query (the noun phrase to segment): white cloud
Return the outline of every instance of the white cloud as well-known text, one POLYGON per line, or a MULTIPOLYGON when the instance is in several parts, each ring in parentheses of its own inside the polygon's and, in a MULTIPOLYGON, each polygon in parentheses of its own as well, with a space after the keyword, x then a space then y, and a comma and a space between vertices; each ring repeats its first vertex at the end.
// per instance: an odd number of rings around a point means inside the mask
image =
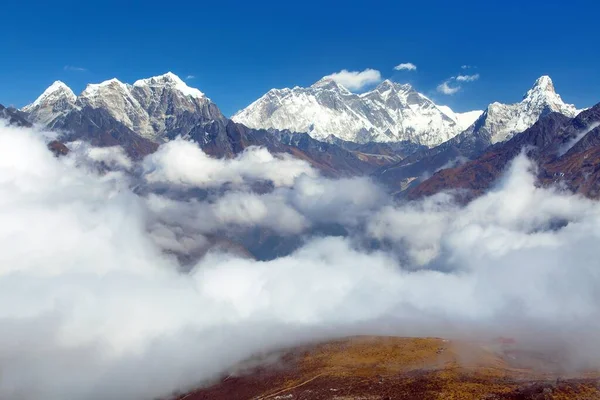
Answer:
POLYGON ((200 187, 214 187, 229 183, 236 185, 240 185, 253 180, 270 180, 277 186, 291 185, 296 177, 302 174, 316 175, 316 173, 308 163, 286 154, 274 156, 264 148, 250 147, 234 159, 229 160, 212 158, 204 153, 197 144, 182 139, 178 139, 161 146, 157 152, 151 155, 144 160, 145 179, 149 182, 164 182, 172 184, 190 185, 200 187))
POLYGON ((82 67, 73 66, 69 65, 65 65, 63 69, 66 71, 70 71, 83 72, 87 71, 87 69, 82 67))
MULTIPOLYGON (((600 256, 600 203, 561 191, 536 187, 531 162, 521 154, 492 191, 462 208, 446 193, 416 202, 397 203, 366 178, 331 180, 255 149, 233 160, 210 160, 181 140, 131 168, 133 175, 97 172, 78 159, 91 152, 78 150, 57 159, 47 149, 38 132, 29 129, 0 127, 0 354, 0 398, 101 400, 165 398, 217 377, 251 355, 317 339, 354 334, 387 334, 413 336, 506 336, 554 347, 569 366, 597 367, 599 363, 600 278, 596 261, 600 256), (301 232, 299 247, 266 262, 211 250, 185 270, 167 251, 205 250, 219 233, 223 242, 240 238, 229 225, 254 227, 259 235, 269 228, 285 233, 301 232), (255 192, 229 184, 269 178, 278 184, 271 190, 255 192), (306 229, 326 221, 346 230, 346 238, 306 229), (145 179, 164 184, 160 191, 148 192, 145 179), (179 191, 182 183, 196 191, 185 198, 179 191)), ((89 158, 123 164, 123 158, 92 152, 89 158)))
POLYGON ((459 75, 456 77, 456 81, 463 82, 471 82, 479 79, 480 75, 478 74, 474 74, 472 75, 459 75))
POLYGON ((342 71, 325 76, 324 79, 331 79, 350 90, 359 90, 369 85, 377 83, 381 81, 381 75, 380 71, 372 69, 366 69, 363 71, 349 71, 345 69, 342 71))
POLYGON ((402 63, 394 67, 394 70, 408 70, 410 71, 418 69, 416 68, 418 67, 414 64, 409 62, 410 63, 402 63))
POLYGON ((187 75, 186 78, 186 80, 192 80, 196 78, 196 76, 194 75, 187 75))
POLYGON ((467 65, 463 65, 462 64, 461 69, 469 69, 476 68, 475 66, 467 65))
POLYGON ((478 74, 474 74, 472 75, 459 75, 455 77, 451 77, 437 86, 437 92, 447 95, 454 95, 462 89, 462 86, 456 82, 461 82, 465 83, 474 81, 479 79, 480 75, 478 74))
POLYGON ((461 85, 451 86, 451 83, 452 79, 449 80, 445 81, 439 85, 437 87, 437 91, 440 93, 447 95, 452 95, 460 91, 461 89, 461 85))

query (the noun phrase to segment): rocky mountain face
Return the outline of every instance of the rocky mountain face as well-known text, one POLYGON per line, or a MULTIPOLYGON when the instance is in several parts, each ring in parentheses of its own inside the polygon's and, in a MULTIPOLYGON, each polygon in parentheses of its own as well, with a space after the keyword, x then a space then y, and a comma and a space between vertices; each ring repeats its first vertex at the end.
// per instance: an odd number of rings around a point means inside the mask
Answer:
POLYGON ((6 124, 17 126, 31 126, 31 124, 26 118, 25 114, 16 109, 11 107, 7 108, 0 104, 0 124, 4 120, 6 124))
POLYGON ((233 120, 253 128, 274 129, 308 133, 312 137, 319 140, 326 140, 331 136, 345 141, 362 143, 373 142, 397 142, 406 141, 430 147, 441 144, 466 129, 482 113, 478 111, 456 115, 449 107, 438 106, 425 96, 417 92, 408 84, 403 85, 387 80, 383 82, 373 90, 362 94, 354 94, 331 79, 322 79, 308 88, 296 87, 292 89, 273 89, 243 110, 233 116, 233 120))
POLYGON ((60 81, 55 81, 52 85, 45 90, 34 102, 24 107, 21 111, 27 114, 29 119, 33 122, 47 128, 53 128, 56 124, 60 125, 60 121, 67 115, 76 108, 77 97, 71 89, 67 85, 60 81))
POLYGON ((531 127, 506 142, 496 144, 478 158, 456 167, 442 170, 409 191, 409 196, 413 198, 430 195, 444 190, 459 189, 462 200, 469 200, 485 192, 498 178, 511 160, 523 151, 538 164, 537 178, 541 185, 560 184, 571 191, 595 198, 600 197, 600 103, 572 118, 556 112, 543 117, 531 127))
POLYGON ((550 76, 542 76, 536 80, 532 88, 527 91, 520 102, 512 104, 502 104, 497 102, 491 103, 478 120, 464 132, 463 136, 473 136, 486 139, 492 144, 509 140, 514 134, 522 132, 533 125, 541 117, 553 112, 557 112, 569 117, 575 117, 579 112, 574 105, 564 103, 560 96, 556 92, 550 76))
POLYGON ((493 144, 501 143, 511 138, 517 133, 522 132, 537 122, 540 118, 552 113, 558 113, 568 117, 573 117, 579 113, 575 106, 564 103, 555 90, 551 79, 545 75, 535 81, 533 86, 523 97, 521 102, 513 104, 492 103, 486 110, 468 129, 439 146, 414 153, 398 162, 376 171, 375 176, 398 191, 402 191, 426 179, 439 170, 459 165, 467 161, 478 157, 493 144))
MULTIPOLYGON (((263 146, 274 152, 285 152, 306 160, 329 176, 352 175, 370 173, 379 166, 400 160, 400 156, 388 149, 385 156, 375 153, 377 149, 365 151, 358 147, 346 148, 337 144, 320 142, 305 134, 252 129, 227 119, 214 104, 199 90, 189 87, 173 73, 136 81, 132 86, 113 79, 97 84, 90 84, 78 97, 63 82, 55 82, 35 101, 21 110, 22 114, 42 127, 62 132, 62 141, 85 140, 96 146, 107 146, 122 145, 131 157, 140 158, 155 151, 161 143, 179 136, 194 140, 209 154, 219 157, 232 157, 250 146, 263 146)), ((415 145, 406 146, 405 153, 411 150, 415 145)))
POLYGON ((69 124, 74 120, 74 115, 81 114, 80 119, 85 117, 85 110, 104 110, 109 118, 146 139, 158 142, 181 135, 186 136, 199 125, 216 120, 226 120, 215 104, 199 90, 189 87, 178 77, 170 72, 164 75, 136 81, 133 85, 123 83, 115 78, 98 84, 90 84, 78 97, 63 83, 58 81, 53 84, 35 101, 22 109, 33 122, 52 129, 63 130, 72 130, 69 124))

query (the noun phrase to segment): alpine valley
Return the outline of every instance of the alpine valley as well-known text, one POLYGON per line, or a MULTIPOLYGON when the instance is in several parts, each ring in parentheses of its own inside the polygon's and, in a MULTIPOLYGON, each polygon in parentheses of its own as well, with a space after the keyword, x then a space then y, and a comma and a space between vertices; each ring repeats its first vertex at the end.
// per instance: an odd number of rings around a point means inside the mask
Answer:
POLYGON ((562 100, 549 76, 540 76, 515 104, 492 103, 483 110, 458 113, 433 101, 409 85, 386 80, 359 94, 326 77, 307 87, 273 89, 229 119, 209 97, 171 72, 126 84, 116 79, 88 85, 79 95, 58 80, 22 109, 0 106, 0 165, 2 261, 0 275, 1 320, 10 328, 0 330, 0 398, 32 400, 37 399, 199 400, 206 399, 405 399, 598 399, 600 370, 595 322, 600 312, 596 269, 600 190, 600 104, 583 110, 562 100))

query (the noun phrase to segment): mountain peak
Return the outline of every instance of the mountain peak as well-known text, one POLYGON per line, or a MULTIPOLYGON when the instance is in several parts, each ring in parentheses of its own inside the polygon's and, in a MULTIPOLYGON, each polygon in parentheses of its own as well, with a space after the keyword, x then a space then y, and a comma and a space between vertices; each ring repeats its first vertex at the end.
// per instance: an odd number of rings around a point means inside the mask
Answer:
POLYGON ((579 112, 574 105, 565 103, 555 89, 553 82, 549 76, 544 75, 539 77, 523 97, 522 101, 514 104, 504 104, 496 102, 489 105, 486 112, 477 123, 470 128, 477 136, 479 131, 492 144, 509 140, 516 134, 524 131, 529 128, 542 117, 552 112, 557 112, 569 117, 574 117, 579 112))
POLYGON ((50 85, 34 102, 27 106, 23 108, 24 112, 46 102, 53 102, 57 101, 61 99, 66 99, 70 102, 74 102, 76 100, 76 96, 72 90, 63 82, 59 80, 57 80, 50 85))
POLYGON ((389 80, 391 79, 387 79, 383 81, 373 90, 380 92, 385 91, 391 89, 395 89, 404 92, 412 91, 413 87, 409 84, 402 84, 389 80))
POLYGON ((97 97, 98 95, 108 89, 104 88, 111 88, 107 90, 110 90, 113 88, 117 89, 117 88, 124 92, 128 92, 128 88, 126 84, 120 81, 116 78, 113 78, 96 84, 88 84, 84 90, 79 97, 88 98, 97 97))
POLYGON ((544 75, 540 77, 535 81, 534 86, 548 88, 552 88, 550 89, 554 90, 552 79, 548 75, 544 75))
POLYGON ((314 88, 318 88, 336 90, 341 90, 349 93, 349 90, 342 85, 340 84, 336 81, 335 80, 328 77, 324 77, 309 87, 314 88))
POLYGON ((309 87, 295 87, 291 89, 273 89, 256 101, 234 115, 232 119, 251 128, 288 130, 294 132, 303 132, 318 140, 325 140, 332 135, 342 140, 362 143, 408 141, 428 146, 434 146, 446 141, 455 136, 463 126, 458 124, 455 117, 450 117, 436 107, 432 101, 416 91, 409 85, 400 84, 387 79, 370 91, 358 94, 353 93, 330 77, 324 77, 309 87))
POLYGON ((551 78, 547 75, 543 75, 537 79, 532 87, 523 97, 525 99, 533 97, 539 94, 547 96, 548 95, 556 96, 555 88, 551 78))
POLYGON ((53 91, 62 90, 71 91, 71 89, 63 82, 59 80, 56 80, 48 87, 44 93, 55 92, 53 91))
POLYGON ((138 87, 145 87, 162 88, 167 87, 178 90, 185 95, 195 98, 203 98, 206 96, 200 90, 190 87, 178 76, 170 71, 164 74, 136 81, 133 86, 138 87))

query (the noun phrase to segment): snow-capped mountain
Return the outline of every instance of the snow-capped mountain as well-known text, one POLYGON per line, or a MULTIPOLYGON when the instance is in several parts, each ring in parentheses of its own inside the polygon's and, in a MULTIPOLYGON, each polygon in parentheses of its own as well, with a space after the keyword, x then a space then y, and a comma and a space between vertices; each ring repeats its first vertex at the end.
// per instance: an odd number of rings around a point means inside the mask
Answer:
POLYGON ((21 110, 27 113, 31 121, 50 128, 67 129, 66 121, 73 121, 71 113, 80 113, 86 109, 101 109, 116 121, 142 137, 159 142, 169 136, 186 135, 200 124, 225 118, 215 104, 199 90, 189 87, 176 75, 170 72, 163 75, 137 81, 132 85, 120 82, 117 78, 97 84, 89 84, 78 97, 62 82, 55 82, 35 101, 21 110))
POLYGON ((480 115, 481 111, 459 114, 453 112, 449 107, 438 106, 425 96, 417 92, 409 84, 399 84, 388 80, 384 81, 372 91, 360 94, 353 93, 334 81, 324 78, 307 88, 298 87, 281 89, 272 89, 262 97, 233 116, 233 120, 253 128, 288 130, 298 132, 306 132, 316 139, 325 140, 331 135, 343 140, 362 143, 373 141, 380 142, 393 142, 408 141, 428 146, 434 146, 446 141, 466 129, 480 115))
POLYGON ((521 102, 513 104, 504 104, 497 102, 492 103, 475 123, 460 136, 474 136, 487 139, 492 144, 508 140, 516 134, 524 131, 533 125, 539 118, 552 112, 558 112, 569 117, 575 117, 579 112, 574 105, 564 103, 560 96, 556 92, 550 76, 542 76, 536 80, 532 88, 527 91, 521 102))
POLYGON ((52 128, 56 122, 65 116, 75 108, 77 97, 71 89, 67 85, 60 81, 55 81, 52 85, 47 88, 34 102, 26 106, 21 110, 29 115, 30 120, 41 125, 48 128, 52 128))
POLYGON ((417 152, 390 166, 381 169, 374 174, 384 182, 404 188, 406 182, 416 183, 421 179, 432 175, 437 171, 461 164, 467 160, 477 158, 493 144, 507 141, 517 134, 526 130, 535 124, 541 118, 553 112, 561 113, 566 117, 575 117, 580 111, 574 105, 565 104, 555 90, 551 79, 547 76, 542 76, 536 80, 531 89, 526 92, 521 102, 513 104, 504 104, 496 102, 489 105, 485 112, 466 130, 443 144, 426 150, 417 152))

